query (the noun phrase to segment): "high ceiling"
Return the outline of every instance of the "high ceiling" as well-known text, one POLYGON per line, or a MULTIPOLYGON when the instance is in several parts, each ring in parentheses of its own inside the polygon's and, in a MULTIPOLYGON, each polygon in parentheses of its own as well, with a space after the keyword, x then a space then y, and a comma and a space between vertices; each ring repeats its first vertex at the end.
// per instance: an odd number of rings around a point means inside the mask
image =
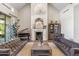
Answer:
POLYGON ((10 5, 14 7, 14 8, 18 10, 25 6, 27 4, 25 3, 9 3, 10 5))
MULTIPOLYGON (((51 3, 51 5, 52 5, 58 9, 59 11, 63 9, 67 4, 70 4, 68 3, 51 3)), ((29 3, 9 3, 9 4, 18 10, 25 6, 25 5, 29 3)))
POLYGON ((52 3, 52 5, 58 9, 60 11, 61 10, 69 4, 70 3, 52 3))

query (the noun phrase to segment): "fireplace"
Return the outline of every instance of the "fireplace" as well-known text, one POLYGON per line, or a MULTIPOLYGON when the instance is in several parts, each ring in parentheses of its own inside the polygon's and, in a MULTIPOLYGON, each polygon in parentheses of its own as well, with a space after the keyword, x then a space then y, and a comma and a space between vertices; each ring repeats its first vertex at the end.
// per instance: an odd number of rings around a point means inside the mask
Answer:
POLYGON ((43 33, 41 32, 36 32, 36 40, 40 41, 43 40, 43 33))
POLYGON ((48 21, 47 18, 48 20, 47 15, 47 4, 46 3, 42 4, 44 3, 41 4, 41 3, 34 4, 36 3, 32 3, 31 6, 31 40, 36 41, 34 40, 39 40, 43 39, 41 40, 46 41, 48 38, 48 21), (43 7, 44 7, 44 12, 42 8, 38 8, 38 6, 43 7))

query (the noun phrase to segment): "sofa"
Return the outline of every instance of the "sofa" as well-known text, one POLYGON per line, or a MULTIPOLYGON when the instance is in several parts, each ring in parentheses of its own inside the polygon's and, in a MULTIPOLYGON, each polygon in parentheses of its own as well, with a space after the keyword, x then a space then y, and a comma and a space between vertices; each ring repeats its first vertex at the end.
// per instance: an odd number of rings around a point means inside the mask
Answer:
POLYGON ((4 44, 0 45, 0 56, 13 56, 17 55, 18 52, 24 47, 27 42, 27 40, 24 40, 17 39, 13 40, 4 44))
POLYGON ((10 54, 10 49, 0 49, 0 56, 9 56, 10 54))
POLYGON ((79 44, 69 40, 64 38, 65 37, 58 37, 56 38, 55 38, 54 42, 57 46, 65 55, 70 56, 79 56, 79 44))

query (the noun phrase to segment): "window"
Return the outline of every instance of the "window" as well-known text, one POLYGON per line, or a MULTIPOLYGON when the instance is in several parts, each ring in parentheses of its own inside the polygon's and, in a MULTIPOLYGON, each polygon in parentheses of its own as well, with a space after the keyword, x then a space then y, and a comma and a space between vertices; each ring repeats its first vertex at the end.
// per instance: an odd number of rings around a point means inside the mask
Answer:
POLYGON ((5 20, 0 19, 0 43, 4 42, 5 36, 5 20))
POLYGON ((0 37, 3 37, 4 35, 4 26, 5 28, 4 20, 0 20, 0 37))

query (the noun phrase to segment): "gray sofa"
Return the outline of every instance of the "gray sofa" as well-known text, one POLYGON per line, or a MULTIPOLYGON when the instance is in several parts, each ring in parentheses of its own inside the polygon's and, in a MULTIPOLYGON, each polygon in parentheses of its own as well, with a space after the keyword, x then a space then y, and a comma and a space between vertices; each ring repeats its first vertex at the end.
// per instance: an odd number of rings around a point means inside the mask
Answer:
POLYGON ((69 40, 61 37, 56 37, 58 38, 55 38, 54 42, 61 51, 64 52, 65 55, 70 56, 79 56, 79 44, 69 40))
POLYGON ((0 45, 0 56, 13 56, 17 55, 18 52, 24 47, 27 42, 27 40, 23 40, 23 41, 19 39, 15 39, 17 40, 13 40, 7 43, 0 45))
POLYGON ((5 56, 3 55, 8 56, 10 55, 10 49, 0 49, 0 56, 5 56))

